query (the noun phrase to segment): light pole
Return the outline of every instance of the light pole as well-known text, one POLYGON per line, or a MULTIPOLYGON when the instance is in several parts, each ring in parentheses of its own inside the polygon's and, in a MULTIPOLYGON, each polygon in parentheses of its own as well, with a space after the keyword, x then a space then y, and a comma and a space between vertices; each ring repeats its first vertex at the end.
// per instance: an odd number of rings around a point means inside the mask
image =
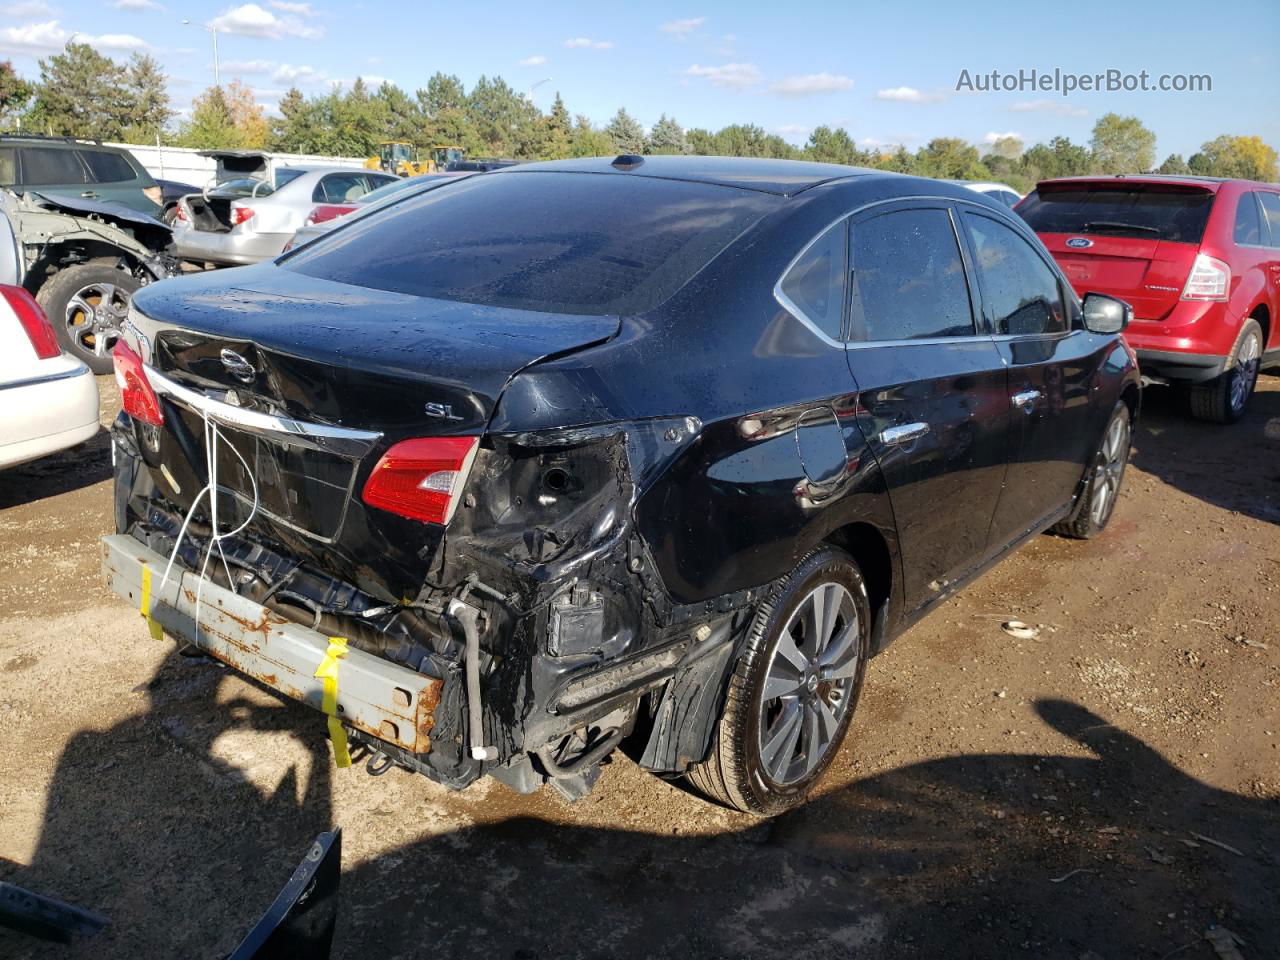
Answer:
MULTIPOLYGON (((214 66, 215 80, 215 86, 220 87, 220 73, 217 34, 217 27, 205 26, 204 29, 208 30, 212 36, 214 66)), ((181 21, 183 25, 192 25, 192 21, 185 19, 181 21)))
POLYGON ((528 89, 528 95, 530 100, 532 100, 534 91, 540 86, 553 80, 551 76, 537 81, 530 85, 528 89))

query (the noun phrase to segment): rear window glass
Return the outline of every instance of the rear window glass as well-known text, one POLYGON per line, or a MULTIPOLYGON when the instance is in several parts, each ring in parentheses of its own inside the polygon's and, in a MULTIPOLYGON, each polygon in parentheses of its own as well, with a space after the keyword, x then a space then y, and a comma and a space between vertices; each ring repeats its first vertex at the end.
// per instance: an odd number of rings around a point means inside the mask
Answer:
POLYGON ((22 177, 24 184, 31 186, 79 184, 86 182, 83 168, 75 151, 67 149, 47 148, 22 148, 22 177))
POLYGON ((257 178, 240 178, 224 181, 218 184, 209 193, 214 196, 235 198, 262 197, 268 196, 303 174, 303 170, 283 169, 275 172, 274 185, 257 178))
POLYGON ((1017 211, 1036 232, 1108 235, 1127 237, 1148 237, 1172 242, 1200 243, 1214 198, 1211 192, 1195 188, 1181 188, 1170 185, 1133 185, 1073 184, 1069 186, 1037 189, 1031 193, 1017 211))
POLYGON ((117 153, 105 152, 81 151, 81 157, 89 168, 91 181, 100 183, 123 182, 138 179, 138 174, 126 158, 117 153))
POLYGON ((775 197, 705 184, 615 174, 513 173, 474 176, 444 189, 427 190, 390 204, 304 247, 281 263, 283 267, 313 277, 416 296, 564 314, 635 314, 651 309, 668 298, 740 234, 775 207, 775 197))
POLYGON ((11 185, 17 183, 16 156, 16 150, 11 147, 0 147, 0 185, 11 185))

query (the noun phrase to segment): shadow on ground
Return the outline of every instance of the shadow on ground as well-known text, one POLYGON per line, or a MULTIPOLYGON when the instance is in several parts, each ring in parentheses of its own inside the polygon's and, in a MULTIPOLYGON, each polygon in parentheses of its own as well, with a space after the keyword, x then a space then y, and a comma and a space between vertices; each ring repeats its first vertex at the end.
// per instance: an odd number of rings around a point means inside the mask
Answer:
MULTIPOLYGON (((560 958, 565 957, 962 957, 1113 958, 1212 957, 1202 932, 1217 923, 1245 938, 1248 958, 1280 956, 1280 803, 1214 789, 1182 773, 1140 740, 1069 701, 1039 701, 1041 720, 1063 735, 1064 756, 1000 754, 949 757, 884 773, 827 793, 795 813, 736 833, 692 837, 564 825, 525 816, 448 832, 402 846, 345 872, 334 957, 560 958), (1238 854, 1193 837, 1198 833, 1235 848, 1238 854)), ((109 730, 81 732, 62 756, 48 796, 45 825, 31 867, 0 863, 0 876, 105 913, 114 921, 105 935, 69 953, 0 932, 0 956, 223 957, 268 904, 316 833, 330 826, 331 763, 312 714, 295 705, 214 704, 219 668, 188 665, 172 657, 140 694, 150 699, 146 712, 109 730), (215 738, 235 726, 304 732, 315 775, 289 777, 269 796, 217 765, 207 750, 215 738)), ((368 821, 341 823, 347 837, 430 820, 431 808, 376 808, 368 821)))
POLYGON ((1280 377, 1263 374, 1244 418, 1234 425, 1218 425, 1192 420, 1185 394, 1168 387, 1153 386, 1144 391, 1143 408, 1135 441, 1133 463, 1166 483, 1211 504, 1280 525, 1280 377))
POLYGON ((110 433, 103 428, 92 438, 77 446, 20 466, 0 471, 0 509, 10 508, 83 488, 109 478, 112 474, 110 433))

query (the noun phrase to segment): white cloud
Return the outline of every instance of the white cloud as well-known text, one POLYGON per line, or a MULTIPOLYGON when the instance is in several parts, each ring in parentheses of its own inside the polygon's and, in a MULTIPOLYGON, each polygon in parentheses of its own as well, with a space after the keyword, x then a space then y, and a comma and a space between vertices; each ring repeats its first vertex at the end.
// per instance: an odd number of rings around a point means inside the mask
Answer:
POLYGON ((800 97, 849 90, 853 85, 852 79, 846 76, 824 72, 813 74, 788 76, 772 87, 773 92, 790 97, 800 97))
POLYGON ((547 58, 542 55, 534 55, 522 59, 518 62, 520 66, 530 67, 543 65, 547 62, 547 58))
POLYGON ((315 15, 310 4, 305 2, 286 2, 286 0, 268 0, 269 6, 275 9, 291 14, 305 16, 310 16, 315 15))
POLYGON ((314 85, 326 83, 330 80, 328 74, 309 65, 295 65, 282 63, 278 65, 272 74, 271 78, 274 83, 285 85, 314 85))
POLYGON ((209 28, 224 33, 272 39, 290 36, 306 39, 317 39, 323 36, 323 29, 309 26, 295 16, 289 15, 279 17, 255 3, 247 3, 226 11, 206 24, 209 28))
POLYGON ((592 40, 594 39, 583 37, 568 38, 564 42, 564 46, 568 48, 573 48, 606 50, 611 49, 614 45, 612 41, 592 40))
POLYGON ((786 124, 774 128, 774 131, 780 135, 794 139, 803 139, 807 138, 812 128, 803 125, 793 124, 786 124))
POLYGON ((895 88, 883 89, 876 92, 875 96, 878 100, 921 104, 939 102, 946 98, 944 93, 926 93, 914 88, 905 86, 895 88))
POLYGON ((106 34, 98 36, 70 32, 64 29, 58 19, 15 27, 0 28, 0 53, 38 55, 61 51, 69 41, 87 44, 101 50, 119 52, 149 49, 149 44, 137 36, 126 34, 106 34))
POLYGON ((692 33, 704 25, 707 21, 707 17, 696 17, 692 18, 678 19, 659 25, 659 31, 669 34, 681 40, 685 40, 692 33))
POLYGON ((113 0, 111 6, 118 10, 133 12, 158 11, 163 11, 164 7, 155 0, 113 0))
POLYGON ((1013 112, 1045 112, 1068 117, 1083 117, 1088 116, 1089 112, 1086 108, 1072 106, 1063 101, 1045 99, 1015 102, 1008 108, 1013 112))
POLYGON ((729 63, 719 66, 703 66, 696 64, 690 66, 684 71, 684 75, 690 77, 706 78, 715 86, 741 90, 758 83, 761 78, 760 70, 752 63, 729 63))
POLYGON ((367 87, 374 89, 380 88, 384 84, 391 84, 394 82, 389 78, 372 74, 361 74, 360 77, 367 87))
POLYGON ((982 143, 992 145, 999 140, 1007 138, 1023 139, 1022 135, 1018 132, 1014 131, 1006 132, 989 132, 982 138, 982 143))
POLYGON ((41 17, 56 17, 57 11, 51 6, 42 0, 25 0, 25 2, 15 2, 0 7, 0 14, 17 19, 29 19, 41 17))
POLYGON ((239 61, 233 60, 220 62, 221 70, 231 75, 260 75, 270 73, 276 69, 278 65, 275 61, 259 59, 239 61))

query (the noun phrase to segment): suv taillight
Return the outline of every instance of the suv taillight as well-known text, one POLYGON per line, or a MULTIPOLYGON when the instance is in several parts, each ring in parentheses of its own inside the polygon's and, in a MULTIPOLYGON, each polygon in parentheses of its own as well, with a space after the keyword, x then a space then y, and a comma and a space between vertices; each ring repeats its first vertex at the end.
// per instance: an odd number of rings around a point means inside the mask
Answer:
POLYGON ((157 396, 150 384, 141 357, 120 338, 112 349, 115 377, 120 390, 124 412, 136 420, 159 427, 164 425, 164 419, 157 396))
POLYGON ((457 436, 410 439, 396 443, 381 458, 368 478, 361 497, 365 503, 406 517, 434 524, 447 525, 454 513, 478 446, 478 437, 457 436))
POLYGON ((43 359, 50 359, 59 355, 61 351, 56 339, 55 333, 43 310, 27 290, 21 287, 5 285, 0 285, 0 294, 15 313, 38 358, 43 359))
POLYGON ((247 207, 234 204, 231 208, 231 226, 237 226, 246 222, 254 216, 254 209, 247 207))
POLYGON ((1218 301, 1227 299, 1231 273, 1230 268, 1225 262, 1201 253, 1197 255, 1182 294, 1182 300, 1218 301))

